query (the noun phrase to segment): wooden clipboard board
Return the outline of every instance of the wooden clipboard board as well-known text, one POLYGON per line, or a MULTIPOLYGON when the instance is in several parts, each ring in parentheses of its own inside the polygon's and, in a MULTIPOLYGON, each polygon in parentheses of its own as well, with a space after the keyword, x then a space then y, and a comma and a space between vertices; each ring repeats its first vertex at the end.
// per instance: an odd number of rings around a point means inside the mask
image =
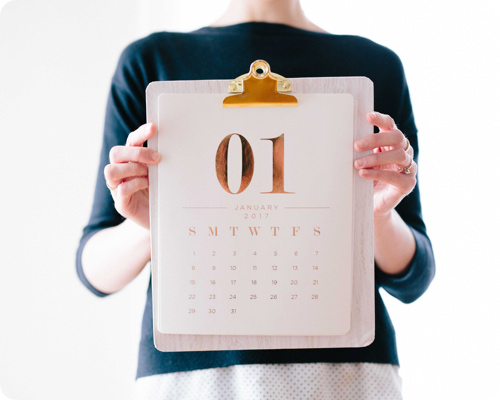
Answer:
POLYGON ((161 164, 149 167, 154 341, 159 351, 182 351, 352 347, 365 347, 375 339, 372 182, 361 179, 352 165, 353 160, 364 155, 353 152, 353 141, 373 133, 373 128, 365 119, 366 113, 373 110, 373 83, 366 77, 286 78, 271 72, 267 62, 259 60, 252 64, 250 72, 234 80, 178 81, 152 82, 147 89, 147 120, 158 126, 158 132, 147 145, 162 154, 161 164), (300 154, 328 145, 324 133, 315 139, 312 133, 336 122, 336 117, 352 135, 343 141, 343 153, 332 153, 332 164, 345 153, 350 156, 329 171, 330 161, 322 158, 320 151, 301 167, 300 154), (343 171, 338 188, 349 188, 349 206, 334 188, 322 190, 337 169, 343 171), (294 147, 294 137, 290 132, 298 125, 303 126, 302 142, 294 147), (300 197, 307 180, 312 182, 309 187, 318 187, 318 203, 311 190, 300 197), (348 221, 348 229, 333 228, 337 220, 348 221), (349 256, 350 266, 337 265, 335 261, 349 256), (317 143, 309 147, 304 139, 306 133, 317 143), (324 103, 335 105, 320 112, 318 105, 324 103), (325 231, 337 239, 320 242, 326 235, 325 231), (324 257, 318 262, 313 257, 319 253, 324 257), (217 134, 202 134, 212 130, 216 126, 217 134), (316 116, 322 112, 325 122, 316 116), (343 210, 350 210, 347 220, 343 210), (336 198, 331 204, 328 195, 336 198))

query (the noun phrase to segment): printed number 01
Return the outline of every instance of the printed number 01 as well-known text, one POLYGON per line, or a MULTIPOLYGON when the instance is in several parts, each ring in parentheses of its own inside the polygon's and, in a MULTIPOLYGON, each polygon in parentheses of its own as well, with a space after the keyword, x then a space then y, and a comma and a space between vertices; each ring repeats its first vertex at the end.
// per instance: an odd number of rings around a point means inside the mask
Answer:
MULTIPOLYGON (((231 194, 238 194, 244 191, 248 186, 252 180, 254 169, 254 158, 252 148, 248 141, 241 134, 233 133, 225 137, 220 143, 216 153, 216 174, 219 182, 224 190, 231 194), (234 135, 238 136, 241 140, 242 162, 242 173, 240 186, 238 192, 233 192, 229 189, 228 180, 228 154, 229 142, 234 135)), ((285 193, 289 194, 295 192, 286 192, 284 189, 284 133, 278 137, 274 138, 264 138, 260 140, 270 140, 273 145, 273 188, 271 192, 260 192, 264 194, 271 193, 285 193)))

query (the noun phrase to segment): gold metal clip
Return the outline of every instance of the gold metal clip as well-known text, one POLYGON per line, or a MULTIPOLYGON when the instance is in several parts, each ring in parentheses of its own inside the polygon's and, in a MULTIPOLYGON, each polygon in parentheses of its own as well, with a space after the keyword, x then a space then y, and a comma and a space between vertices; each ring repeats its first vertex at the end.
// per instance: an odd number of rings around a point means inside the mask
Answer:
POLYGON ((249 73, 240 76, 234 80, 229 85, 229 93, 236 93, 236 95, 226 97, 223 102, 223 107, 270 107, 297 106, 298 102, 295 96, 291 95, 283 94, 283 92, 291 92, 291 81, 282 76, 271 72, 269 64, 263 60, 257 60, 251 64, 249 73))

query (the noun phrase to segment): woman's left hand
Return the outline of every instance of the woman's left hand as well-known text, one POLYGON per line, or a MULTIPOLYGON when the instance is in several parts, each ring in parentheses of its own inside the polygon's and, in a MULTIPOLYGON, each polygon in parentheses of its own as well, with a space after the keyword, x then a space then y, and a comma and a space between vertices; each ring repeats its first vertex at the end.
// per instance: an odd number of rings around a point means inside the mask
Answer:
POLYGON ((416 184, 416 178, 417 166, 413 159, 414 152, 408 140, 396 126, 395 121, 388 115, 374 112, 366 114, 368 122, 379 128, 380 132, 357 140, 354 145, 356 151, 361 152, 372 150, 373 153, 356 160, 354 165, 359 171, 361 177, 373 180, 374 190, 374 217, 387 217, 400 201, 412 191, 416 184))

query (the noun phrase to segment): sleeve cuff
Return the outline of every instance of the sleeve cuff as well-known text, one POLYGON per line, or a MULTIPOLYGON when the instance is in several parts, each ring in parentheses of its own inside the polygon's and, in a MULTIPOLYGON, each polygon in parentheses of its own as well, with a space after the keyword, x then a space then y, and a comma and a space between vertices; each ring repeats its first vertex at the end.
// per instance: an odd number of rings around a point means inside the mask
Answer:
POLYGON ((430 241, 426 235, 409 226, 410 229, 415 238, 416 246, 415 254, 408 267, 402 274, 397 275, 393 275, 385 273, 376 266, 375 271, 375 278, 378 285, 382 287, 390 294, 404 303, 411 303, 420 297, 426 290, 430 284, 435 274, 435 266, 432 248, 430 241))
POLYGON ((105 293, 100 291, 93 286, 87 279, 83 271, 82 262, 82 253, 85 246, 89 239, 103 228, 100 229, 97 229, 89 232, 84 236, 83 236, 81 240, 77 251, 76 262, 77 275, 80 280, 87 289, 94 294, 99 297, 106 297, 112 293, 105 293))

